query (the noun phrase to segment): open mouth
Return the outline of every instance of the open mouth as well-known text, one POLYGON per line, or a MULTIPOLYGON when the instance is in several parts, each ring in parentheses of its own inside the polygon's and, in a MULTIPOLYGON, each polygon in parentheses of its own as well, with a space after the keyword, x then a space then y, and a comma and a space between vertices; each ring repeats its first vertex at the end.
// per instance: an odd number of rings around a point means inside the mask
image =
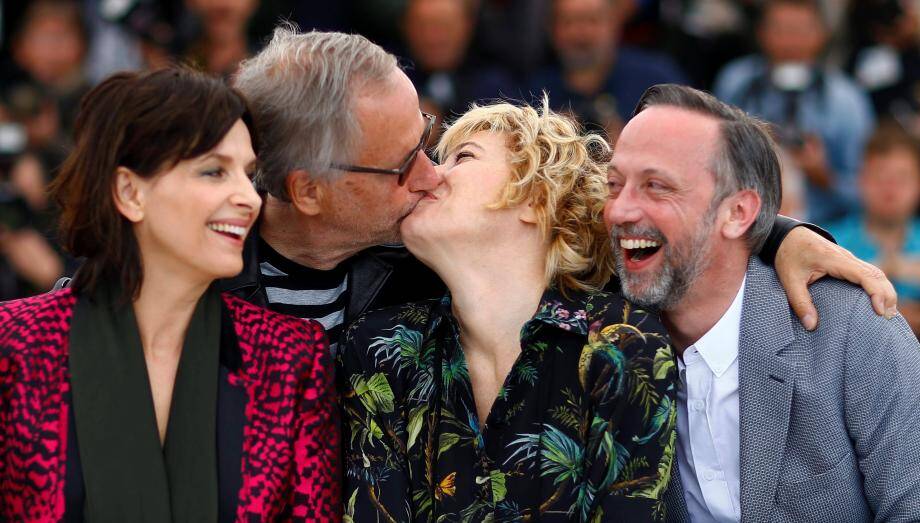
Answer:
POLYGON ((661 249, 662 243, 658 241, 643 239, 620 239, 620 246, 625 252, 626 258, 634 262, 640 262, 652 256, 661 249))
POLYGON ((241 240, 245 238, 248 229, 245 227, 234 225, 218 222, 211 222, 207 224, 208 228, 220 234, 236 240, 241 240))

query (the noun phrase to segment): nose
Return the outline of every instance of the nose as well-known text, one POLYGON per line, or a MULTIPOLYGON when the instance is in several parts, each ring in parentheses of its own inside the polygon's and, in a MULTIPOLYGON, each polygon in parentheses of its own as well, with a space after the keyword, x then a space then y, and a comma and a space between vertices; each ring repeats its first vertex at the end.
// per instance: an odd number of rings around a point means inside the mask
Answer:
POLYGON ((638 222, 641 218, 641 209, 635 196, 632 191, 627 188, 623 188, 617 196, 608 198, 605 204, 604 211, 604 222, 608 229, 615 225, 620 226, 626 224, 638 222))
POLYGON ((407 185, 409 190, 415 192, 420 192, 431 191, 439 185, 443 179, 443 171, 436 167, 426 153, 420 151, 407 180, 407 185))
POLYGON ((244 174, 236 177, 236 186, 231 196, 231 203, 236 207, 246 211, 252 216, 257 216, 260 210, 262 204, 262 200, 248 176, 244 174))

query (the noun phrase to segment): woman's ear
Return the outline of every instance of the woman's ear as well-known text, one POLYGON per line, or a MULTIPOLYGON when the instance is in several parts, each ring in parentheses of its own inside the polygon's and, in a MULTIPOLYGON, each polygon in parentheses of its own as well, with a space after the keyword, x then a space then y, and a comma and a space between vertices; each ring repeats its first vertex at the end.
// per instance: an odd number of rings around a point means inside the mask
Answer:
POLYGON ((519 213, 519 218, 522 222, 530 224, 537 224, 538 219, 536 211, 532 203, 525 206, 521 206, 519 213))
POLYGON ((112 189, 114 201, 117 209, 125 218, 134 223, 142 221, 144 217, 144 203, 145 199, 144 190, 145 185, 137 174, 125 167, 117 167, 115 179, 112 189))

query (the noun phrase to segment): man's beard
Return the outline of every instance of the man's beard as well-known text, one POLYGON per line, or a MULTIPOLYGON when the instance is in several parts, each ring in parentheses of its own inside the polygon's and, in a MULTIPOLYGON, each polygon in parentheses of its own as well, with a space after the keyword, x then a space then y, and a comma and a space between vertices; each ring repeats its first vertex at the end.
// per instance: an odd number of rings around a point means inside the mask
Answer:
POLYGON ((338 229, 352 239, 355 245, 365 247, 384 245, 389 246, 402 245, 400 227, 402 222, 415 208, 418 202, 408 203, 398 210, 391 209, 370 213, 362 211, 362 202, 352 199, 338 202, 332 207, 334 214, 332 221, 337 225, 338 229))
POLYGON ((704 218, 701 228, 686 241, 679 243, 669 243, 658 229, 648 226, 644 227, 633 225, 611 227, 611 234, 617 275, 620 281, 623 295, 630 301, 640 306, 668 310, 680 303, 695 281, 707 269, 709 263, 710 244, 708 240, 714 223, 715 213, 710 211, 704 218), (642 274, 631 273, 626 270, 623 258, 624 253, 617 240, 622 235, 645 238, 660 242, 662 246, 662 266, 658 271, 642 274))

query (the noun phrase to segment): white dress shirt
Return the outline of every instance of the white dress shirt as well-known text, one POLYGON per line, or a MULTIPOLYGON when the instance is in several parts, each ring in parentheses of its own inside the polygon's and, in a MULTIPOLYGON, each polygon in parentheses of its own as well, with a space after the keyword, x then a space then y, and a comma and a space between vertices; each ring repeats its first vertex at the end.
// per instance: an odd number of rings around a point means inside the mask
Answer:
POLYGON ((744 288, 743 281, 733 302, 718 322, 693 345, 685 349, 682 358, 678 358, 679 381, 677 397, 678 464, 686 502, 692 522, 739 522, 741 518, 740 497, 738 359, 740 328, 744 288))

